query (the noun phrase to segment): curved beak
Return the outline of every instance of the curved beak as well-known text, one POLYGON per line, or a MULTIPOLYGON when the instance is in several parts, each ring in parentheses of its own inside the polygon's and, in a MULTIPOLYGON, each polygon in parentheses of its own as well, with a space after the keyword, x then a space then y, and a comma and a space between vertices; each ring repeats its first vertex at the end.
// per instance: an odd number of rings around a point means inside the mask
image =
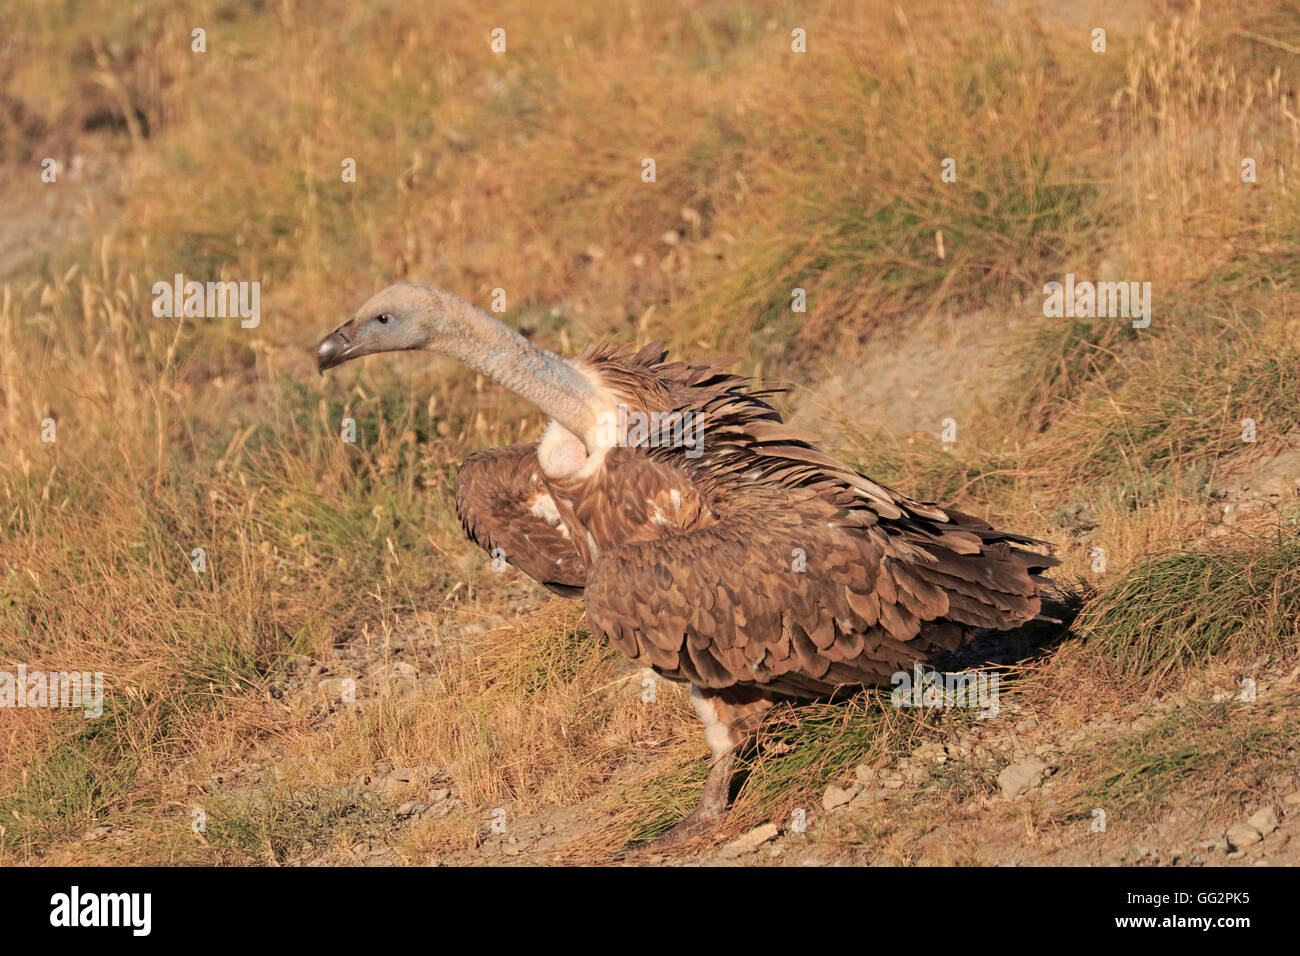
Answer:
POLYGON ((346 361, 353 346, 353 342, 345 334, 352 322, 350 322, 333 331, 321 341, 316 350, 318 373, 322 374, 326 370, 346 361))

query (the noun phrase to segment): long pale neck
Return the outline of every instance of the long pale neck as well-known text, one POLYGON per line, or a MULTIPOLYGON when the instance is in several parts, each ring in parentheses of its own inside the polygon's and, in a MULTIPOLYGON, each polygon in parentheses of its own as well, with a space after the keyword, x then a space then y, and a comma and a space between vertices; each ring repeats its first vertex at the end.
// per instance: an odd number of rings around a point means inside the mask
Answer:
POLYGON ((492 379, 529 401, 580 439, 590 432, 596 421, 596 394, 587 379, 559 356, 531 343, 524 337, 457 296, 438 290, 440 310, 451 330, 440 338, 439 350, 492 379))

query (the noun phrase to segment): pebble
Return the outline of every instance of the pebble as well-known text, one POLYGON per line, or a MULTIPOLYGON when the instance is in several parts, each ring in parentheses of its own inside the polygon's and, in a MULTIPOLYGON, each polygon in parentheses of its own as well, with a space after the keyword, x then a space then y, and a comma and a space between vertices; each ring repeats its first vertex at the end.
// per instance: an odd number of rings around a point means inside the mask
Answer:
POLYGON ((733 841, 723 848, 722 855, 727 858, 734 858, 754 851, 779 835, 780 831, 774 823, 767 823, 752 830, 733 841))
POLYGON ((858 793, 858 787, 842 788, 833 784, 828 787, 823 796, 823 808, 828 812, 849 804, 858 793))
POLYGON ((1037 760, 1028 760, 1009 765, 998 774, 997 782, 1005 799, 1012 800, 1040 784, 1047 770, 1047 765, 1037 760))
POLYGON ((1233 851, 1258 842, 1263 839, 1261 833, 1254 827, 1246 823, 1237 823, 1227 830, 1226 839, 1233 851))
POLYGON ((1272 806, 1265 806, 1247 819, 1247 823, 1265 837, 1278 828, 1278 818, 1276 812, 1272 806))

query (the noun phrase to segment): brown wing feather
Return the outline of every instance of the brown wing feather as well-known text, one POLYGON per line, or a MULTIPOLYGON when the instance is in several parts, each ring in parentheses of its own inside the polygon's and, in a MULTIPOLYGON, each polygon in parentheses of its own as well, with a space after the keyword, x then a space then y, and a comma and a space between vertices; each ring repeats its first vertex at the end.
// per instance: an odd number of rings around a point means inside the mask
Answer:
POLYGON ((490 554, 499 549, 504 559, 558 595, 572 598, 581 597, 588 570, 563 525, 544 516, 555 507, 546 508, 550 496, 538 466, 535 443, 484 450, 469 456, 459 470, 456 492, 456 509, 467 536, 490 554))
POLYGON ((951 550, 930 536, 899 527, 847 523, 834 505, 811 495, 797 496, 771 490, 747 494, 746 505, 711 526, 660 540, 628 543, 602 552, 592 565, 585 596, 589 625, 629 656, 674 678, 712 689, 753 684, 796 696, 828 692, 838 685, 887 683, 892 674, 958 645, 971 627, 1010 628, 1033 618, 1040 609, 1035 569, 1051 559, 992 541, 974 555, 951 550))

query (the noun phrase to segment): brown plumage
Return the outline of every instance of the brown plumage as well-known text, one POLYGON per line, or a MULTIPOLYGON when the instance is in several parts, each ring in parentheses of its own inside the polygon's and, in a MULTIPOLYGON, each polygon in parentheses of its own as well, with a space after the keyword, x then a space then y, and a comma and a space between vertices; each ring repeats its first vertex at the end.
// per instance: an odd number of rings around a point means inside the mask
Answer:
POLYGON ((581 597, 587 578, 587 567, 558 516, 536 458, 536 443, 485 450, 470 456, 459 470, 456 493, 456 508, 467 536, 490 554, 505 559, 553 592, 565 597, 581 597))
POLYGON ((423 347, 448 352, 532 399, 555 419, 540 443, 474 453, 464 462, 458 483, 456 507, 468 537, 557 593, 585 599, 590 632, 667 678, 689 682, 715 757, 700 808, 660 843, 692 833, 723 812, 733 758, 765 709, 781 697, 816 697, 846 685, 873 685, 966 641, 974 628, 1011 629, 1039 615, 1041 572, 1055 564, 1034 539, 997 530, 958 511, 920 502, 880 485, 818 449, 812 437, 788 426, 746 378, 727 372, 727 359, 691 365, 667 361, 661 345, 626 353, 603 347, 569 364, 530 344, 449 294, 410 286, 388 289, 322 344, 321 368, 336 364, 334 335, 353 350, 348 327, 403 310, 437 331, 423 347), (601 432, 613 416, 643 423, 665 413, 678 415, 665 433, 601 432), (479 352, 462 344, 468 339, 493 343, 479 352))

